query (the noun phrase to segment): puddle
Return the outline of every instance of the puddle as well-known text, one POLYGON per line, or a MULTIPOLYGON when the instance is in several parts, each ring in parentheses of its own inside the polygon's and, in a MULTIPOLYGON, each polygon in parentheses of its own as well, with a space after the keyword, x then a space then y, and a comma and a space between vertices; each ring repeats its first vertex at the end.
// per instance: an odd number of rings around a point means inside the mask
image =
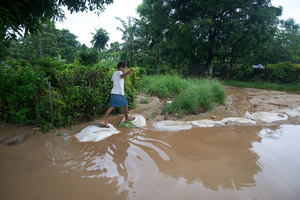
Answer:
POLYGON ((117 134, 98 142, 81 143, 74 137, 54 137, 50 133, 36 138, 33 134, 21 145, 9 147, 0 145, 0 196, 4 199, 87 199, 91 200, 96 199, 231 199, 298 199, 299 195, 300 177, 299 171, 300 165, 300 125, 281 125, 279 126, 239 126, 204 128, 198 128, 173 132, 162 132, 143 129, 132 129, 120 128, 121 133, 117 134))

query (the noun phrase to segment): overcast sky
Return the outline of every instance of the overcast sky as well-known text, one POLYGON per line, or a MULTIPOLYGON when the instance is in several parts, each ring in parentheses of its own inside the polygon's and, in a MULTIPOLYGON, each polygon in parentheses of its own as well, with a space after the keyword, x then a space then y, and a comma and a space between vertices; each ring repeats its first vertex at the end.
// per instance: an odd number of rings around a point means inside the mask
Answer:
POLYGON ((75 35, 78 36, 78 40, 81 44, 85 44, 86 46, 91 47, 90 41, 91 41, 93 36, 91 32, 96 33, 95 29, 99 29, 102 28, 108 32, 110 40, 108 43, 109 44, 116 41, 122 43, 121 36, 122 38, 122 32, 116 30, 117 26, 123 29, 122 23, 114 17, 118 17, 126 22, 128 21, 127 17, 133 17, 138 18, 138 15, 136 11, 137 6, 142 3, 142 0, 132 0, 128 1, 122 0, 114 0, 114 4, 107 6, 106 10, 98 17, 94 12, 84 13, 76 13, 70 14, 67 10, 65 13, 67 19, 62 23, 56 22, 56 28, 61 29, 65 28, 75 35))
MULTIPOLYGON (((132 0, 128 1, 122 0, 114 0, 114 3, 106 8, 105 12, 98 16, 92 12, 88 13, 76 13, 70 14, 69 12, 65 12, 67 19, 62 23, 56 22, 56 28, 61 29, 65 28, 77 36, 80 43, 91 47, 90 41, 92 40, 92 36, 91 32, 96 33, 95 29, 103 28, 105 30, 109 33, 110 41, 107 43, 109 44, 116 41, 122 43, 121 36, 122 38, 122 33, 116 30, 117 26, 123 29, 122 23, 114 18, 118 17, 127 22, 127 17, 132 17, 139 18, 139 17, 136 11, 137 6, 141 4, 143 0, 132 0)), ((300 16, 299 12, 300 8, 300 0, 271 0, 273 6, 278 7, 280 4, 283 8, 283 12, 282 19, 294 18, 298 24, 300 21, 300 16)))

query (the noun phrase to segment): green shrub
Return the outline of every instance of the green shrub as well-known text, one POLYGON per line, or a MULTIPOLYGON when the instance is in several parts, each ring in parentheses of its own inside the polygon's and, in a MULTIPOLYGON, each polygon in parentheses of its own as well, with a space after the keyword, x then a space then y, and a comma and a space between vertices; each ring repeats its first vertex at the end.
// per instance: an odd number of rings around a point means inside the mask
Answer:
POLYGON ((262 81, 276 83, 285 83, 283 84, 292 83, 296 83, 300 82, 300 64, 294 64, 290 62, 279 62, 281 63, 273 64, 268 64, 265 69, 256 69, 255 71, 251 65, 247 64, 231 72, 230 78, 236 81, 262 81))
POLYGON ((226 97, 225 93, 222 87, 220 82, 216 80, 200 79, 182 79, 178 76, 172 76, 169 75, 165 76, 148 76, 143 78, 142 84, 143 86, 141 90, 143 92, 150 95, 156 95, 162 98, 172 98, 173 100, 171 104, 167 104, 163 110, 163 113, 170 114, 177 114, 179 117, 183 114, 196 114, 213 108, 217 104, 221 104, 225 101, 226 97))
POLYGON ((38 71, 34 69, 31 65, 28 65, 23 67, 17 64, 12 66, 2 64, 0 67, 0 77, 1 81, 0 92, 0 107, 5 111, 5 114, 1 116, 11 122, 16 123, 26 124, 33 123, 37 123, 43 119, 49 120, 49 117, 46 111, 49 104, 49 98, 47 98, 47 85, 48 79, 43 71, 38 71))
POLYGON ((231 73, 231 77, 235 80, 248 81, 253 79, 254 77, 254 71, 253 66, 249 64, 246 64, 242 66, 237 68, 237 69, 232 72, 231 73))
POLYGON ((175 76, 168 75, 162 76, 164 75, 160 75, 156 76, 147 76, 143 77, 141 85, 142 91, 150 95, 155 95, 160 97, 163 98, 173 97, 177 95, 185 88, 186 88, 186 80, 182 79, 178 76, 174 75, 175 76))
MULTIPOLYGON (((37 126, 43 126, 45 131, 52 127, 51 121, 49 97, 48 82, 51 77, 52 87, 52 97, 54 116, 54 125, 61 126, 73 124, 85 120, 91 120, 104 114, 109 106, 109 99, 112 86, 111 79, 112 75, 117 69, 117 61, 109 60, 104 60, 88 67, 80 65, 78 62, 70 65, 63 65, 62 63, 49 59, 44 59, 36 62, 34 66, 30 65, 22 66, 16 61, 11 61, 0 64, 0 78, 1 82, 0 91, 0 107, 4 115, 1 115, 1 119, 5 119, 10 122, 24 124, 33 124, 37 126)), ((125 78, 125 93, 131 109, 135 106, 135 100, 138 93, 137 89, 140 77, 139 73, 143 71, 136 67, 134 72, 125 78)), ((114 113, 122 112, 122 109, 115 109, 114 113)))
POLYGON ((300 82, 300 64, 294 64, 290 62, 279 62, 281 63, 273 64, 269 64, 266 66, 265 75, 265 81, 273 82, 278 83, 296 83, 300 82))
POLYGON ((81 51, 78 55, 78 60, 81 65, 90 66, 91 66, 99 62, 99 57, 100 57, 99 53, 95 50, 94 49, 92 50, 85 50, 81 51))

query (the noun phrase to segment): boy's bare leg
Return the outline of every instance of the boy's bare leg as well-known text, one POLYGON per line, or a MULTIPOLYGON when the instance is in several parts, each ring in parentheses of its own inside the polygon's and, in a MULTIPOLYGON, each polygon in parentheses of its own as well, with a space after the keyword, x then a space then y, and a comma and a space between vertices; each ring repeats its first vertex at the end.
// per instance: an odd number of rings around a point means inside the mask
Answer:
POLYGON ((125 120, 126 121, 130 120, 129 119, 128 112, 128 104, 124 106, 125 120))
POLYGON ((135 119, 135 117, 129 117, 128 112, 128 103, 125 107, 124 105, 125 120, 126 121, 131 121, 135 119))
POLYGON ((111 106, 111 107, 107 110, 105 115, 101 121, 101 123, 106 124, 106 121, 111 112, 111 111, 115 108, 111 106))

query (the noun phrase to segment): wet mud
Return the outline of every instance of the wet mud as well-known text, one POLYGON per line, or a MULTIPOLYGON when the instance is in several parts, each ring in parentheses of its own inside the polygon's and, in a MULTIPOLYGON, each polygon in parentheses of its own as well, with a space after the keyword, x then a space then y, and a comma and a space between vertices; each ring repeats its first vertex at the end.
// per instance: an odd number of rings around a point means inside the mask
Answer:
MULTIPOLYGON (((0 199, 14 199, 18 200, 27 199, 90 199, 187 199, 298 199, 300 194, 299 188, 300 184, 300 125, 288 124, 250 126, 234 126, 207 128, 195 128, 190 130, 169 132, 154 131, 150 127, 140 128, 118 128, 121 132, 98 142, 91 142, 81 143, 74 135, 93 122, 79 124, 71 129, 56 130, 44 135, 37 135, 32 131, 24 143, 16 146, 10 146, 0 145, 0 199)), ((0 122, 0 140, 31 127, 20 127, 0 122)), ((234 106, 240 106, 235 112, 242 113, 248 103, 242 100, 247 96, 240 94, 241 101, 236 102, 234 106)), ((218 118, 232 114, 234 110, 229 107, 220 109, 228 110, 227 114, 216 109, 213 114, 218 118)), ((117 127, 123 116, 111 116, 108 121, 117 127)))

